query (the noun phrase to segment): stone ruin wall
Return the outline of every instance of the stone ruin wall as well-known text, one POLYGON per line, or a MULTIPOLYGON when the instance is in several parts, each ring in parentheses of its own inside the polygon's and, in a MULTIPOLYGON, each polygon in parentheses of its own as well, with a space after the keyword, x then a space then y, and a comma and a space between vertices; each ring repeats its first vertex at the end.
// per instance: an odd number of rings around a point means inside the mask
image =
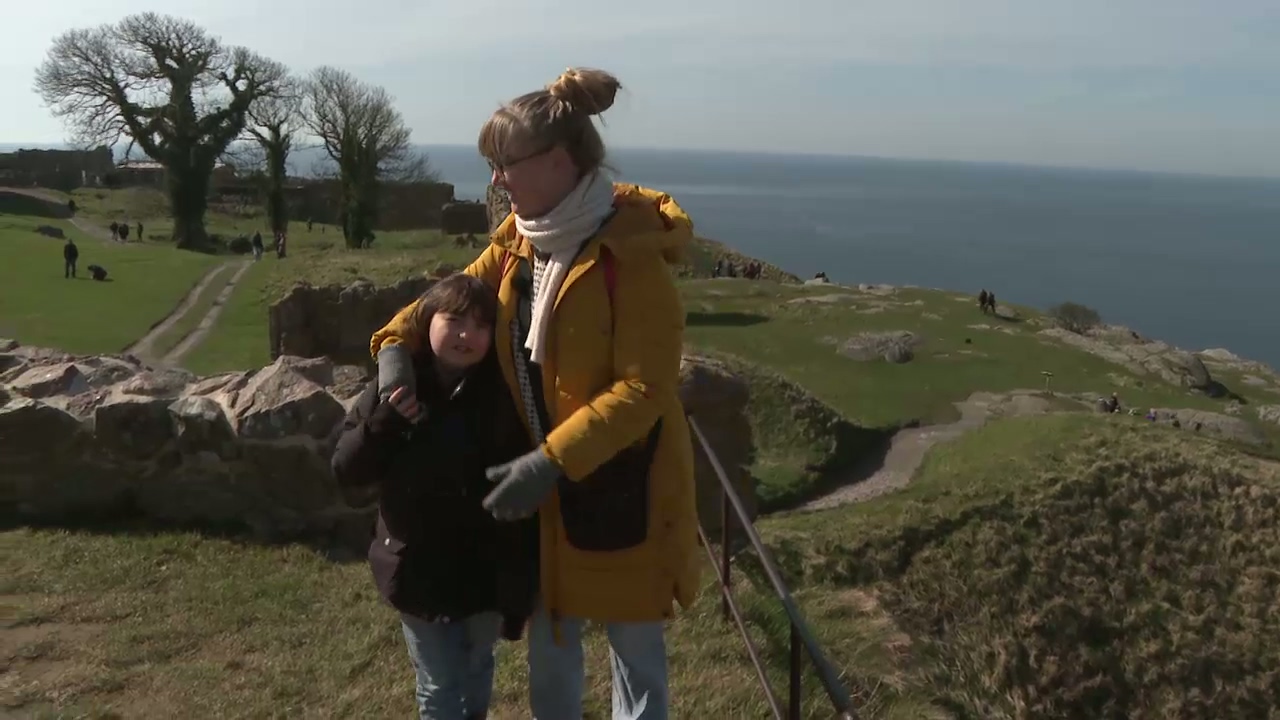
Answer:
POLYGON ((21 149, 15 152, 0 154, 0 185, 9 185, 15 187, 42 187, 69 192, 79 187, 103 185, 104 179, 114 171, 114 162, 110 149, 103 146, 90 150, 67 150, 21 149))
POLYGON ((398 311, 430 288, 433 279, 422 276, 403 280, 391 286, 376 286, 367 281, 357 281, 345 287, 337 286, 318 287, 304 284, 295 285, 286 295, 268 308, 269 344, 272 359, 289 355, 303 357, 327 357, 343 365, 370 366, 372 361, 369 351, 370 337, 398 311))
MULTIPOLYGON (((280 357, 265 368, 200 377, 181 370, 147 366, 134 356, 79 356, 0 339, 0 513, 18 521, 77 522, 125 515, 193 527, 240 528, 265 541, 302 540, 361 553, 372 533, 373 508, 348 508, 329 468, 338 424, 370 378, 367 371, 321 358, 280 357)), ((681 394, 687 409, 696 414, 750 507, 755 507, 747 468, 753 455, 752 440, 745 416, 747 390, 743 382, 714 361, 688 355, 682 363, 681 394)), ((710 534, 719 530, 719 484, 706 459, 699 452, 696 476, 700 518, 710 534)))
MULTIPOLYGON (((444 206, 454 201, 454 184, 441 182, 420 183, 383 183, 379 188, 379 210, 374 230, 387 231, 442 227, 444 206)), ((339 223, 340 195, 336 181, 316 181, 285 189, 291 222, 305 222, 309 219, 326 224, 339 223)))

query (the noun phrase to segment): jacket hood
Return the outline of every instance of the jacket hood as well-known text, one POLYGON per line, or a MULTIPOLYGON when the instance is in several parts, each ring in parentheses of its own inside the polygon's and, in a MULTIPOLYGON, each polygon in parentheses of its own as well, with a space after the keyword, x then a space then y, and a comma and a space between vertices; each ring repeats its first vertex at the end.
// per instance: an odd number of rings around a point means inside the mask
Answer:
MULTIPOLYGON (((659 252, 670 265, 683 262, 693 239, 692 221, 681 207, 666 193, 634 184, 614 183, 614 204, 617 211, 598 233, 601 244, 607 245, 615 255, 622 257, 635 253, 659 252)), ((514 214, 509 214, 490 237, 495 245, 523 254, 525 242, 516 229, 514 214)))

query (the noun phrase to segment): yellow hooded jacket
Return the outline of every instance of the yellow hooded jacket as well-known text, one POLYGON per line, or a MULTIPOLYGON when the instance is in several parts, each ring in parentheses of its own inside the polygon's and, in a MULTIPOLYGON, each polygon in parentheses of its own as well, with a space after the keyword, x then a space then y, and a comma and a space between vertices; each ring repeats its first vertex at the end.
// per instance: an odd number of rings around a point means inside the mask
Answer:
MULTIPOLYGON (((558 489, 541 507, 541 594, 552 618, 567 616, 606 622, 654 621, 672 617, 672 600, 687 608, 697 596, 700 568, 691 438, 678 394, 685 314, 668 264, 681 260, 692 239, 692 222, 667 194, 633 185, 615 184, 615 213, 577 257, 557 296, 542 377, 543 394, 553 427, 541 449, 562 468, 569 481, 578 483, 623 449, 642 441, 660 418, 662 423, 648 476, 647 532, 641 544, 615 551, 582 550, 567 541, 558 489), (614 255, 614 284, 611 303, 603 269, 598 261, 602 244, 614 255)), ((503 261, 508 252, 532 262, 532 250, 509 215, 491 236, 491 243, 465 271, 497 288, 500 306, 495 341, 504 376, 522 415, 526 417, 515 372, 510 327, 519 300, 513 284, 519 263, 503 261)), ((410 327, 411 304, 371 337, 371 354, 399 341, 415 347, 425 339, 425 329, 410 327)))

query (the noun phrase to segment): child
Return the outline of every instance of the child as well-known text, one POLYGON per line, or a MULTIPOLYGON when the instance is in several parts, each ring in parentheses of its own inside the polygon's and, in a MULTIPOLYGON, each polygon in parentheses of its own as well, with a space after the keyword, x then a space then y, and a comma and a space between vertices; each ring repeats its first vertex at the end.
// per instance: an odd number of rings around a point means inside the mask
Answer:
POLYGON ((479 279, 457 273, 437 283, 420 298, 412 321, 427 341, 411 354, 414 390, 399 385, 383 398, 375 382, 370 384, 345 419, 332 462, 334 473, 345 492, 375 486, 380 497, 375 533, 368 555, 375 582, 384 599, 401 613, 403 631, 417 675, 417 701, 421 717, 445 720, 478 720, 486 717, 493 677, 493 650, 499 635, 517 641, 532 610, 537 586, 537 518, 499 523, 480 503, 491 488, 484 468, 518 457, 531 448, 491 347, 498 302, 493 291, 479 279))

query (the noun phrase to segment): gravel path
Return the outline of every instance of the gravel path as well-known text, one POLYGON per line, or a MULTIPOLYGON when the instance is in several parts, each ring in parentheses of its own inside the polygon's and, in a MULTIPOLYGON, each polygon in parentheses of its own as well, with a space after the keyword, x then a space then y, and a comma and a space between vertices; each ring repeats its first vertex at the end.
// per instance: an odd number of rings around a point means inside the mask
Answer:
MULTIPOLYGON (((206 289, 235 269, 237 263, 233 261, 220 264, 209 271, 192 287, 178 304, 158 323, 154 326, 141 338, 124 350, 125 354, 131 354, 150 364, 167 364, 169 356, 185 345, 188 350, 192 345, 187 345, 187 339, 196 334, 205 326, 210 314, 220 311, 221 304, 229 294, 235 283, 243 273, 249 261, 241 261, 242 265, 230 278, 214 305, 195 331, 190 334, 175 346, 163 359, 156 357, 154 346, 155 341, 168 332, 179 322, 188 315, 206 289)), ((205 327, 205 332, 201 334, 201 340, 208 331, 205 327)))
MULTIPOLYGON (((205 339, 213 327, 238 283, 242 277, 252 265, 253 260, 243 260, 217 296, 212 306, 194 329, 177 343, 161 360, 161 364, 173 366, 177 365, 185 356, 189 352, 205 339)), ((232 267, 235 263, 228 263, 225 267, 232 267)))
POLYGON ((887 454, 857 468, 833 491, 800 506, 798 510, 819 510, 867 500, 906 487, 920 466, 927 451, 937 443, 953 439, 986 423, 990 418, 998 416, 1019 416, 1045 414, 1053 411, 1052 404, 1032 390, 1016 390, 1008 393, 977 392, 955 405, 962 416, 953 423, 901 430, 893 436, 887 454))

